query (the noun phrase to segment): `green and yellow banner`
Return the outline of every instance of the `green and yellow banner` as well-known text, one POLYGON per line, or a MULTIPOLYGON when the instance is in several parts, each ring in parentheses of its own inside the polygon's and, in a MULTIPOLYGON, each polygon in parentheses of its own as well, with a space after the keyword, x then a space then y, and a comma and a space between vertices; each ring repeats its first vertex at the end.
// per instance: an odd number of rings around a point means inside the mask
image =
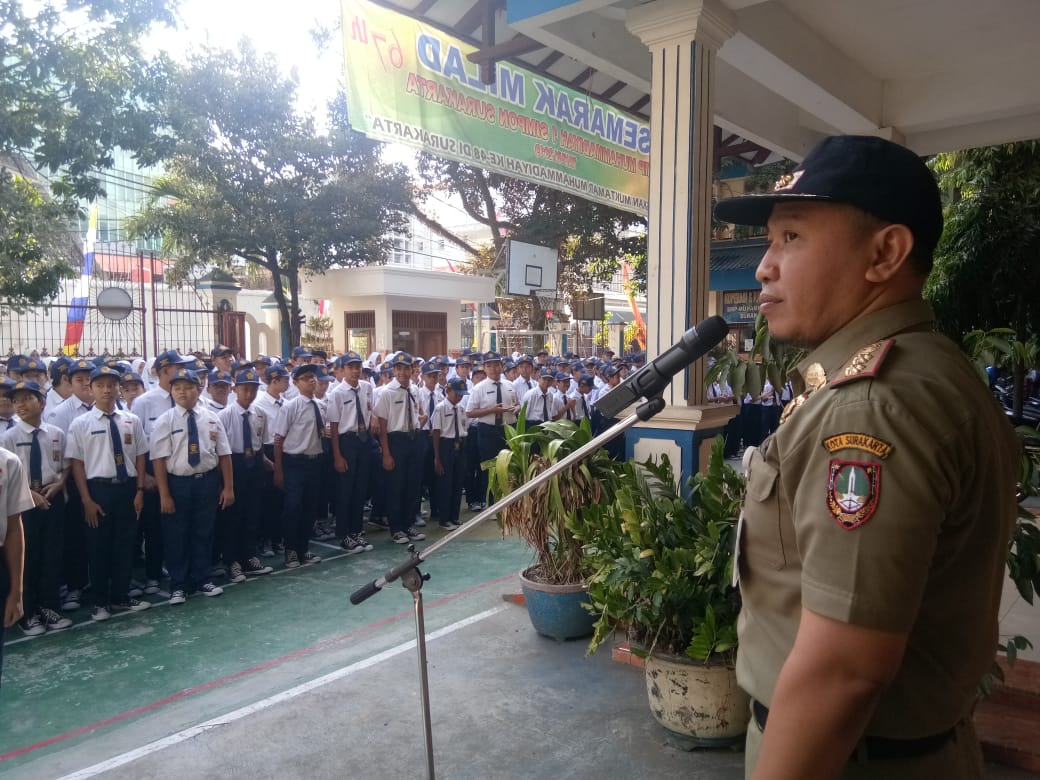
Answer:
POLYGON ((494 84, 481 83, 477 65, 465 57, 477 48, 410 17, 363 0, 342 0, 348 110, 352 126, 370 138, 412 146, 439 156, 547 186, 645 216, 648 206, 650 131, 648 122, 530 71, 505 62, 496 63, 494 84))

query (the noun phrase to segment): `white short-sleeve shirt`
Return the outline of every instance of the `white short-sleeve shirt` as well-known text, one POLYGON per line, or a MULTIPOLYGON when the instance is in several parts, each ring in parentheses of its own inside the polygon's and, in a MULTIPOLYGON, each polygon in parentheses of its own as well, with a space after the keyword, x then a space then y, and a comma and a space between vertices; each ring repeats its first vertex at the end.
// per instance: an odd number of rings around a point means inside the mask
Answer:
MULTIPOLYGON (((118 476, 112 442, 110 421, 103 412, 95 407, 75 420, 68 430, 65 455, 70 460, 80 460, 83 464, 87 479, 102 478, 113 479, 118 476)), ((115 409, 112 418, 116 423, 128 477, 136 477, 136 457, 149 451, 141 420, 131 412, 115 409)))
POLYGON ((189 463, 188 410, 178 405, 156 418, 150 441, 150 452, 152 460, 167 458, 166 466, 168 473, 178 476, 185 476, 207 472, 217 467, 220 456, 231 454, 226 431, 216 414, 199 401, 193 409, 198 433, 200 462, 194 466, 189 463))
MULTIPOLYGON (((41 486, 46 486, 60 479, 64 470, 68 464, 65 458, 65 434, 61 429, 42 421, 39 427, 40 432, 37 436, 41 453, 41 486)), ((4 432, 0 432, 0 445, 19 457, 28 479, 30 475, 30 455, 35 427, 20 419, 15 426, 4 432)))
POLYGON ((0 542, 6 538, 8 518, 33 508, 34 504, 30 493, 27 475, 22 468, 19 458, 5 449, 0 448, 0 542))

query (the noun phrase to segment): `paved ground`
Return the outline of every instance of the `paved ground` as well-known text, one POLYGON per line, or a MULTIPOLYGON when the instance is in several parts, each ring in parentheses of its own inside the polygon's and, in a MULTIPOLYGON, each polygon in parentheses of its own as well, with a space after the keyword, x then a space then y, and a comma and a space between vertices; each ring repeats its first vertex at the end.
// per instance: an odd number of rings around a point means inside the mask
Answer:
MULTIPOLYGON (((410 595, 396 584, 356 609, 346 600, 351 591, 401 559, 402 551, 382 537, 374 554, 327 558, 325 563, 234 586, 218 599, 192 599, 182 607, 164 606, 28 641, 16 639, 9 645, 0 705, 0 773, 6 778, 106 777, 122 779, 240 777, 383 778, 423 777, 425 771, 410 595)), ((611 662, 606 651, 587 659, 584 642, 556 643, 533 634, 523 608, 503 603, 501 595, 516 590, 515 573, 530 562, 529 552, 488 525, 431 558, 426 567, 434 579, 425 587, 435 753, 440 778, 740 778, 742 756, 728 751, 686 753, 671 746, 648 712, 642 674, 632 667, 611 662)), ((1011 609, 1026 633, 1040 640, 1040 618, 1020 605, 1011 609)), ((991 777, 1014 780, 1029 776, 992 767, 991 777)))

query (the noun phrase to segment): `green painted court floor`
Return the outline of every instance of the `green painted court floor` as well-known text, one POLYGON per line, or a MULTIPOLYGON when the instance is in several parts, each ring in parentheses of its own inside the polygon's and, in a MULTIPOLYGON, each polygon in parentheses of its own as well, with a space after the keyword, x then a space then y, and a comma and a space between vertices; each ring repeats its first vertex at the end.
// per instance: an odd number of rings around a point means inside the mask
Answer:
MULTIPOLYGON (((87 607, 73 614, 78 624, 69 630, 26 639, 17 628, 8 631, 0 703, 0 775, 58 752, 84 752, 86 758, 118 752, 276 693, 288 687, 381 652, 415 637, 411 595, 396 582, 358 607, 349 604, 349 593, 404 559, 404 547, 390 543, 386 532, 370 534, 375 551, 349 557, 333 545, 312 542, 312 550, 325 558, 320 565, 284 571, 228 587, 220 598, 193 597, 183 606, 172 607, 155 597, 156 605, 144 612, 118 615, 103 623, 91 623, 87 607)), ((514 539, 501 539, 493 520, 442 549, 422 567, 433 576, 423 589, 428 633, 502 602, 501 594, 517 590, 515 574, 531 562, 531 553, 514 539)), ((446 533, 438 528, 426 528, 428 545, 446 533)))

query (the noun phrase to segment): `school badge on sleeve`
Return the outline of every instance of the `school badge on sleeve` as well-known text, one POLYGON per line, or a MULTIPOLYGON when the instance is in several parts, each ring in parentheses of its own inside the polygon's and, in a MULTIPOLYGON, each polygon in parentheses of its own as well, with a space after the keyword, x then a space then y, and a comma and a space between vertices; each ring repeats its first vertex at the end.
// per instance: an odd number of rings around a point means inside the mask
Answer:
POLYGON ((846 530, 855 529, 867 522, 876 510, 879 496, 881 464, 840 460, 831 460, 829 466, 827 501, 829 510, 839 525, 846 530))

